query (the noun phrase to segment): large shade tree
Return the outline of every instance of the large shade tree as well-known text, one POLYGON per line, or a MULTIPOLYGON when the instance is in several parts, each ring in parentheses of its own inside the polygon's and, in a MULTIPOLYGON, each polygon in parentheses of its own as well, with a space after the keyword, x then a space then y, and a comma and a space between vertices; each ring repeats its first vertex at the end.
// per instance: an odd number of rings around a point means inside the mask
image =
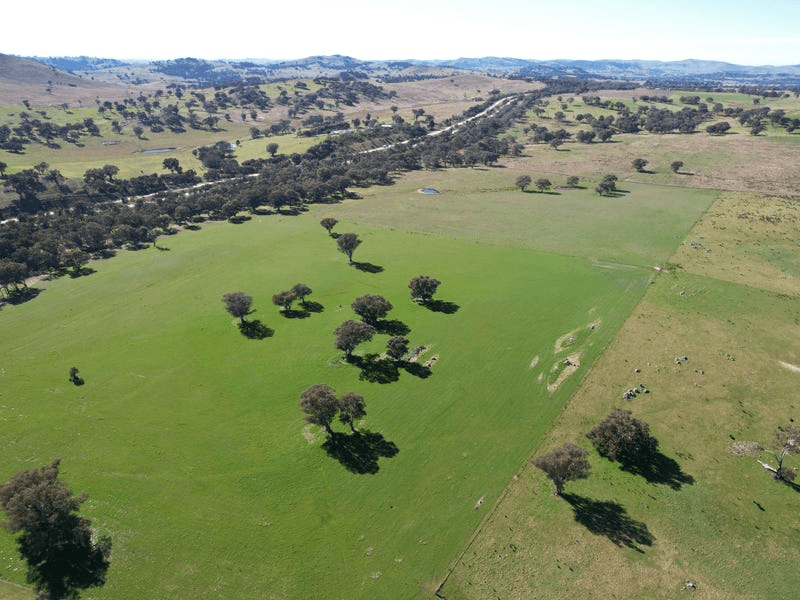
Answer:
POLYGON ((339 420, 348 425, 354 434, 356 431, 354 423, 366 415, 364 397, 353 392, 347 392, 338 399, 339 420))
POLYGON ((437 279, 427 276, 422 275, 412 279, 409 284, 412 300, 424 303, 431 300, 441 282, 437 279))
POLYGON ((222 297, 222 301, 225 303, 227 311, 233 316, 240 319, 241 323, 245 323, 244 317, 251 312, 252 297, 247 295, 242 292, 227 293, 222 297))
POLYGON ((0 488, 0 509, 6 513, 6 529, 14 533, 21 532, 17 542, 20 554, 27 564, 27 581, 34 586, 39 600, 77 600, 80 590, 104 585, 108 571, 111 546, 110 538, 96 535, 91 526, 91 521, 77 514, 80 506, 87 499, 85 495, 75 497, 63 482, 57 481, 60 461, 56 460, 49 466, 20 472, 0 488))
POLYGON ((333 228, 338 222, 338 220, 332 217, 326 217, 320 220, 320 225, 327 231, 330 236, 333 228))
POLYGON ((333 434, 330 425, 339 408, 339 404, 332 388, 325 384, 314 384, 301 393, 300 408, 306 415, 305 420, 310 423, 322 426, 328 434, 333 434))
POLYGON ((368 324, 352 320, 348 320, 341 324, 334 332, 336 337, 334 344, 336 348, 344 351, 346 360, 351 358, 353 350, 361 343, 371 340, 376 332, 375 328, 368 324))
POLYGON ((617 408, 595 427, 586 434, 600 454, 610 460, 633 464, 647 459, 655 453, 658 447, 658 440, 649 433, 649 427, 647 423, 633 417, 631 411, 617 408))
POLYGON ((368 294, 355 299, 351 306, 354 312, 361 317, 364 322, 374 326, 378 320, 384 318, 393 307, 391 303, 383 297, 379 295, 372 295, 368 294))
POLYGON ((337 246, 339 251, 347 255, 350 264, 353 264, 352 256, 354 251, 361 244, 361 240, 356 233, 343 233, 337 240, 337 246))
POLYGON ((588 454, 586 450, 572 443, 568 443, 532 460, 533 465, 542 470, 553 483, 555 487, 555 496, 561 496, 566 482, 577 479, 587 478, 591 467, 586 458, 588 454))

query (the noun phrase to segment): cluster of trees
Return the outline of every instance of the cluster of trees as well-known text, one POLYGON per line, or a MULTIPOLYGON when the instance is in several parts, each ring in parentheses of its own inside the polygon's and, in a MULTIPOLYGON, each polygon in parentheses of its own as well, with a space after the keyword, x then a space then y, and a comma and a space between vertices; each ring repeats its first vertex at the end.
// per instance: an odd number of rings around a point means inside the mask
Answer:
POLYGON ((337 397, 331 387, 325 384, 314 384, 301 393, 300 408, 306 415, 305 420, 309 423, 322 426, 327 434, 334 434, 331 425, 337 415, 342 423, 349 425, 352 432, 356 432, 355 423, 366 415, 364 397, 351 391, 337 397))
MULTIPOLYGON (((526 188, 531 185, 532 181, 531 177, 527 175, 522 175, 517 178, 515 182, 515 187, 518 187, 521 191, 525 191, 526 188)), ((538 178, 534 183, 535 187, 541 192, 544 192, 552 187, 552 182, 546 178, 538 178)), ((574 180, 571 176, 569 179, 574 180)), ((578 183, 576 179, 574 183, 578 183)))
POLYGON ((272 296, 272 302, 283 310, 288 312, 292 310, 292 304, 297 300, 306 308, 306 298, 312 293, 312 289, 307 285, 303 283, 296 283, 291 289, 282 291, 272 296))
POLYGON ((70 489, 58 479, 60 461, 56 460, 49 466, 20 472, 0 487, 0 508, 6 515, 5 529, 13 533, 20 533, 17 542, 19 553, 27 565, 27 582, 33 585, 40 600, 78 599, 80 590, 104 585, 110 564, 111 540, 106 536, 99 536, 91 527, 91 521, 78 514, 79 507, 87 499, 86 495, 75 497, 70 489))
MULTIPOLYGON (((361 344, 372 340, 377 331, 381 320, 385 318, 394 306, 383 296, 375 294, 368 294, 355 299, 351 305, 353 312, 360 317, 362 321, 348 320, 343 323, 334 331, 335 336, 334 347, 345 352, 345 360, 350 361, 354 350, 361 344)), ((424 305, 431 302, 441 282, 437 279, 424 275, 412 278, 408 285, 412 301, 417 302, 424 305)), ((387 343, 387 355, 398 362, 408 351, 409 340, 401 335, 390 337, 387 343)))
POLYGON ((607 174, 601 181, 595 189, 595 192, 601 195, 608 195, 617 190, 616 185, 617 180, 618 182, 618 176, 611 174, 607 174))
POLYGON ((10 152, 19 154, 24 152, 26 146, 35 143, 39 143, 55 149, 60 148, 59 141, 71 144, 78 144, 83 136, 100 136, 100 130, 91 118, 87 118, 80 122, 61 125, 51 122, 45 110, 41 110, 37 112, 42 118, 35 117, 26 111, 20 111, 19 116, 19 121, 16 125, 0 124, 0 149, 10 152))
MULTIPOLYGON (((607 459, 627 465, 649 461, 657 451, 659 441, 649 433, 649 424, 633 417, 631 411, 617 408, 593 429, 586 434, 599 454, 607 459)), ((555 486, 555 496, 561 496, 566 482, 589 477, 591 466, 587 459, 588 454, 585 449, 570 442, 532 460, 534 465, 545 473, 555 486)))

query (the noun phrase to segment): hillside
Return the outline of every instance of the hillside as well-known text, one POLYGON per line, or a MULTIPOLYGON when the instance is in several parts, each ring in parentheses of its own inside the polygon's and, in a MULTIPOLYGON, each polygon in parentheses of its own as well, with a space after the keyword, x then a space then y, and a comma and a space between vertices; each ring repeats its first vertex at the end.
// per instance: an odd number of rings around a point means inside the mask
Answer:
POLYGON ((589 78, 602 77, 642 81, 679 81, 733 85, 800 85, 800 65, 770 66, 748 66, 723 62, 690 59, 678 61, 622 60, 535 60, 506 57, 461 58, 448 60, 399 60, 367 61, 340 55, 329 55, 282 61, 259 58, 236 60, 208 60, 193 58, 183 58, 149 62, 80 57, 76 58, 54 57, 47 58, 35 57, 29 58, 52 67, 69 70, 77 75, 112 82, 139 83, 180 80, 202 84, 253 80, 275 80, 338 75, 344 72, 375 79, 388 80, 451 76, 459 73, 476 72, 506 77, 570 77, 589 78))
POLYGON ((37 105, 68 103, 78 103, 89 104, 97 95, 107 98, 124 98, 127 92, 121 86, 108 82, 92 80, 91 76, 86 77, 66 72, 39 62, 0 53, 0 105, 18 104, 25 100, 37 105))

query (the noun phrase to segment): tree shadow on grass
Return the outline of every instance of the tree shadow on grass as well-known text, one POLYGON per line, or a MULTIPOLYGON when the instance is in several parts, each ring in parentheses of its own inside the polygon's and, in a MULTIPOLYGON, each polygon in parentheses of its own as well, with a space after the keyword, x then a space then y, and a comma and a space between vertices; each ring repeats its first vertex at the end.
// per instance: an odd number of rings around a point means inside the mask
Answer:
POLYGON ((385 334, 393 336, 403 336, 408 334, 411 330, 406 324, 399 320, 394 319, 392 320, 380 320, 375 323, 374 326, 378 334, 385 334))
POLYGON ((355 261, 351 264, 358 270, 363 272, 374 273, 380 273, 385 269, 381 266, 377 265, 367 262, 357 262, 355 261))
POLYGON ((29 287, 19 290, 11 291, 7 297, 0 297, 0 307, 4 304, 17 305, 27 302, 34 299, 41 293, 42 289, 33 287, 29 287))
POLYGON ((358 366, 361 371, 359 380, 382 384, 397 382, 399 379, 399 370, 394 361, 385 359, 381 360, 378 354, 370 353, 363 356, 351 356, 350 362, 358 366))
POLYGON ((96 270, 89 267, 83 266, 78 268, 74 268, 68 272, 69 277, 73 279, 90 275, 96 273, 96 270))
POLYGON ((655 538, 644 523, 635 520, 628 516, 624 507, 615 502, 598 501, 572 494, 565 493, 561 496, 572 506, 575 520, 596 535, 603 535, 619 547, 627 547, 641 553, 645 552, 639 546, 651 546, 655 540, 655 538))
POLYGON ((347 435, 342 433, 335 432, 321 445, 328 455, 337 460, 349 471, 356 474, 376 474, 379 470, 378 462, 380 458, 390 458, 395 456, 399 451, 395 443, 385 440, 382 434, 364 430, 347 435))
POLYGON ((800 485, 797 484, 793 482, 784 480, 781 480, 782 483, 788 487, 796 492, 800 493, 800 485))
POLYGON ((695 482, 692 476, 683 472, 675 460, 657 451, 652 453, 640 456, 638 461, 625 460, 621 462, 620 468, 624 471, 641 476, 646 479, 649 483, 669 485, 673 490, 679 490, 685 484, 691 485, 695 482))
POLYGON ((421 304, 433 312, 438 312, 446 314, 453 314, 459 310, 460 306, 452 302, 439 300, 429 300, 421 304))
POLYGON ((402 366, 406 372, 414 376, 424 379, 428 378, 432 373, 431 369, 417 362, 404 362, 402 366))
POLYGON ((304 319, 309 317, 311 313, 306 310, 284 309, 279 312, 284 318, 291 319, 304 319))
POLYGON ((273 330, 262 323, 258 320, 254 320, 252 321, 248 321, 240 322, 238 326, 242 335, 250 339, 262 339, 274 336, 274 330, 273 330))
POLYGON ((322 313, 324 310, 324 306, 318 302, 310 301, 300 302, 304 311, 311 313, 322 313))

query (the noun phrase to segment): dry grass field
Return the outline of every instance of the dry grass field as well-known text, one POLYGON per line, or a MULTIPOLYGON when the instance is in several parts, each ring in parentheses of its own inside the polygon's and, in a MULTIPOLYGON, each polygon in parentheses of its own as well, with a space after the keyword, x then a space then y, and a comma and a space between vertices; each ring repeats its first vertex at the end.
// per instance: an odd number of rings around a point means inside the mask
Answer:
POLYGON ((488 598, 519 599, 569 597, 604 598, 680 598, 687 594, 704 599, 789 598, 800 581, 794 566, 800 558, 798 489, 777 483, 753 458, 732 455, 734 441, 756 441, 770 445, 775 427, 800 418, 797 387, 800 382, 800 275, 797 268, 800 210, 798 203, 752 195, 723 194, 677 249, 668 269, 659 273, 644 298, 582 384, 535 454, 569 441, 591 448, 584 434, 615 407, 627 408, 647 423, 661 443, 660 451, 673 462, 675 479, 657 483, 619 470, 616 465, 590 452, 593 473, 588 480, 567 484, 568 499, 557 499, 544 475, 528 463, 514 478, 454 567, 441 592, 447 600, 488 598), (628 402, 620 399, 623 391, 644 384, 649 391, 628 402), (794 252, 782 250, 794 242, 794 252))

